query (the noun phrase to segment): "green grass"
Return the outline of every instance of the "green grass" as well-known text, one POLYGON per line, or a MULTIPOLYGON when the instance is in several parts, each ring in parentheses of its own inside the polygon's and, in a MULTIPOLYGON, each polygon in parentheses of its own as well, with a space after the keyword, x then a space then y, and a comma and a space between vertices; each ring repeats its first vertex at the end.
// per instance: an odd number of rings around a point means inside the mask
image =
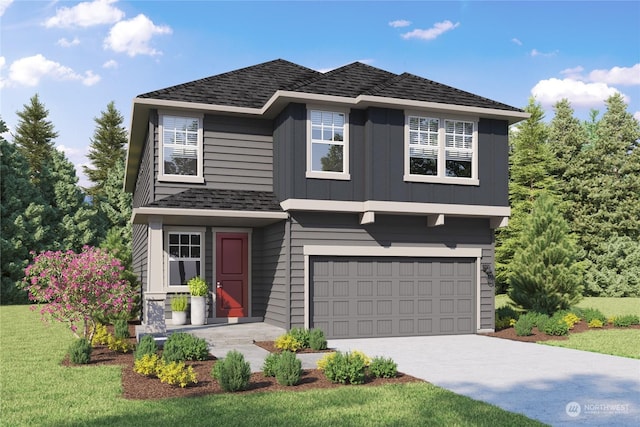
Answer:
MULTIPOLYGON (((633 314, 640 316, 640 298, 634 298, 628 297, 624 298, 608 297, 586 297, 577 304, 578 307, 585 308, 593 308, 598 309, 608 317, 620 315, 633 314)), ((511 303, 510 298, 505 294, 495 295, 495 307, 498 308, 511 303)))
POLYGON ((640 330, 636 329, 614 329, 610 330, 595 330, 577 334, 570 334, 569 339, 565 341, 546 341, 541 343, 548 345, 613 355, 631 358, 640 359, 640 330))
POLYGON ((59 365, 72 339, 71 333, 61 324, 42 325, 39 314, 30 311, 26 306, 0 306, 0 362, 1 424, 13 426, 101 426, 105 425, 136 426, 152 423, 157 426, 189 425, 194 426, 225 425, 307 425, 311 426, 330 425, 435 425, 538 426, 542 424, 522 416, 504 411, 496 407, 464 397, 425 383, 368 387, 348 386, 335 389, 300 392, 257 393, 248 395, 221 394, 192 398, 169 399, 160 401, 131 401, 121 398, 121 368, 92 366, 68 368, 59 365))

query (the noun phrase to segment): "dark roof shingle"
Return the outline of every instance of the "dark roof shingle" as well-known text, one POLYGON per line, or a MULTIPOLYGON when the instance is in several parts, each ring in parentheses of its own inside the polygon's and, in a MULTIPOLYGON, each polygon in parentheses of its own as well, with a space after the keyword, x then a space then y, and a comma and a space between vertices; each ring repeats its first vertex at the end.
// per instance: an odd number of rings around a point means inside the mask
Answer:
POLYGON ((150 203, 146 207, 169 208, 196 209, 230 210, 253 211, 283 212, 281 208, 272 192, 212 189, 199 188, 193 188, 184 191, 150 203))

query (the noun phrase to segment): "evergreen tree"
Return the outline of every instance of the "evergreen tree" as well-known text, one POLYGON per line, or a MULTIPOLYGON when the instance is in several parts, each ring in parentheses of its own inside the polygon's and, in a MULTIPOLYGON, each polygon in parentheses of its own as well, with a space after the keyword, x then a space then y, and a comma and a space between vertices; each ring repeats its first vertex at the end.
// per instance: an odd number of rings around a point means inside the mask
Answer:
POLYGON ((27 302, 25 292, 16 287, 16 283, 20 281, 24 275, 23 271, 29 262, 29 250, 38 251, 44 249, 45 239, 49 234, 44 219, 47 212, 37 189, 30 181, 29 168, 28 163, 14 144, 10 143, 4 139, 1 134, 7 131, 5 122, 0 119, 0 185, 1 189, 0 212, 0 243, 1 285, 0 294, 2 304, 19 303, 27 302))
POLYGON ((118 161, 124 160, 125 154, 125 146, 127 142, 127 131, 122 125, 124 118, 115 107, 113 100, 107 106, 107 110, 101 112, 101 116, 94 119, 96 126, 93 137, 91 141, 89 152, 87 156, 91 162, 92 167, 83 166, 84 172, 93 184, 88 190, 90 195, 95 196, 101 193, 107 179, 110 171, 118 161))
POLYGON ((52 123, 47 119, 49 112, 40 101, 37 94, 30 99, 29 105, 25 104, 23 110, 16 113, 19 118, 14 137, 14 142, 20 149, 23 156, 27 159, 31 173, 31 181, 37 184, 40 182, 43 164, 54 149, 54 140, 59 135, 55 131, 52 123))
POLYGON ((531 98, 525 110, 531 116, 510 134, 511 147, 509 162, 510 173, 509 192, 509 198, 511 209, 511 215, 508 227, 498 230, 496 237, 496 291, 500 292, 505 290, 508 279, 513 270, 511 262, 517 249, 521 244, 520 235, 524 222, 531 212, 533 202, 541 192, 554 190, 554 180, 550 173, 552 156, 547 141, 548 134, 546 125, 543 121, 544 113, 541 105, 531 98))
POLYGON ((582 295, 582 265, 579 261, 579 249, 569 232, 569 227, 557 208, 554 197, 542 192, 534 203, 531 215, 525 220, 520 238, 520 245, 517 249, 511 264, 511 272, 508 279, 509 289, 509 297, 519 306, 526 310, 530 310, 551 315, 556 311, 569 308, 578 302, 582 295))
POLYGON ((597 251, 593 251, 589 260, 585 276, 585 280, 590 294, 612 297, 640 297, 640 242, 628 236, 614 236, 599 247, 597 251))
POLYGON ((555 115, 549 126, 549 144, 552 154, 552 159, 550 171, 558 180, 558 190, 563 194, 573 191, 568 185, 576 168, 574 166, 576 163, 581 161, 580 154, 588 139, 587 128, 581 124, 580 120, 574 117, 574 112, 568 100, 564 99, 554 105, 555 115))

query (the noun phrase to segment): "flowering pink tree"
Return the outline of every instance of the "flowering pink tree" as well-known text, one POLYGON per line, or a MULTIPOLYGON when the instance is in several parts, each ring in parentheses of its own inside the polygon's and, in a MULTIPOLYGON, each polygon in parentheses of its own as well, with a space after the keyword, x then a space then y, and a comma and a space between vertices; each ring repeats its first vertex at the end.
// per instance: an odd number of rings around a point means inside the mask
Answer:
POLYGON ((131 312, 134 304, 135 292, 126 281, 120 278, 123 267, 118 259, 99 248, 85 246, 81 252, 76 254, 72 251, 46 251, 35 256, 33 263, 26 268, 22 287, 28 291, 30 300, 42 304, 40 312, 44 316, 49 316, 58 321, 68 323, 75 336, 79 336, 77 331, 79 323, 84 327, 83 336, 90 341, 93 337, 98 318, 112 317, 131 312))

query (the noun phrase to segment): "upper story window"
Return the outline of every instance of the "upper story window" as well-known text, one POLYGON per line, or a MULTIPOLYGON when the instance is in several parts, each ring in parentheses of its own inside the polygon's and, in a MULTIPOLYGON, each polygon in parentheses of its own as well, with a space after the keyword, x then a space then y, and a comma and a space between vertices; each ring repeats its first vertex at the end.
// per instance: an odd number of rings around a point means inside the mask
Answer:
POLYGON ((163 114, 160 117, 160 137, 161 141, 160 158, 160 179, 170 181, 203 183, 203 145, 202 116, 190 116, 163 114))
POLYGON ((307 131, 307 170, 306 177, 311 178, 350 179, 348 168, 349 162, 348 123, 348 114, 344 111, 331 111, 308 108, 307 131))
POLYGON ((415 115, 408 114, 406 118, 405 133, 405 168, 404 181, 410 181, 474 185, 479 185, 477 166, 477 121, 415 115))

